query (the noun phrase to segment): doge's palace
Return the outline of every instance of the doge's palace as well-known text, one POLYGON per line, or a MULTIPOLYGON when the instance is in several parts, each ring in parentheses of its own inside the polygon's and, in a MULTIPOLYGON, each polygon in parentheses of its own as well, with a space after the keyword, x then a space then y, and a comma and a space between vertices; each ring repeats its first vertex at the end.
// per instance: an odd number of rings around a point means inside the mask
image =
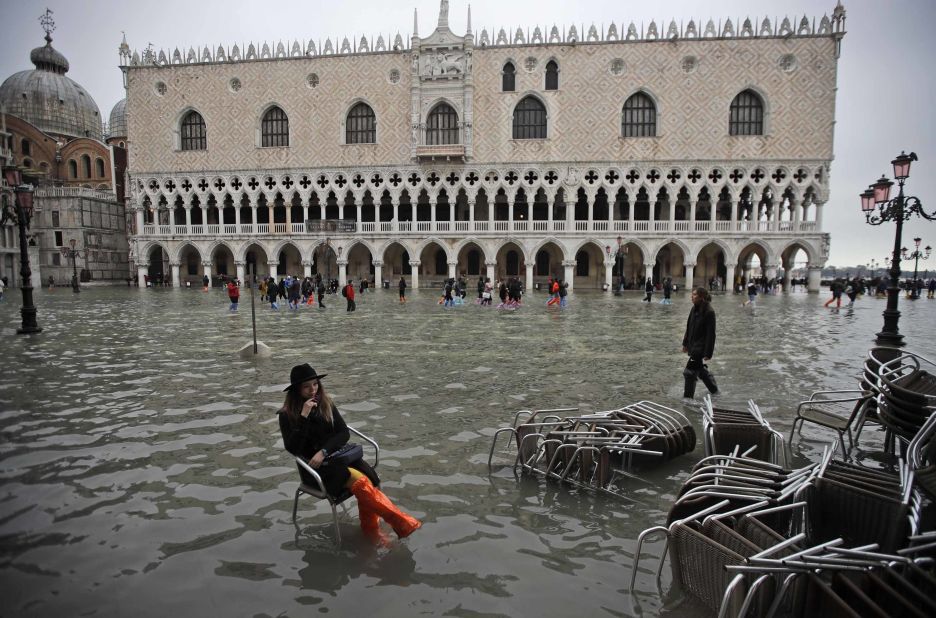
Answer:
POLYGON ((670 277, 680 285, 739 280, 757 266, 768 278, 782 275, 786 286, 797 255, 807 263, 810 290, 818 290, 820 269, 827 259, 830 236, 821 229, 832 158, 837 66, 846 17, 841 4, 829 16, 756 21, 740 19, 577 27, 527 27, 474 34, 469 9, 465 35, 449 30, 447 0, 442 1, 435 30, 421 38, 414 11, 413 35, 269 44, 240 44, 135 52, 121 45, 130 158, 128 176, 135 224, 131 244, 138 275, 170 277, 174 285, 218 275, 245 277, 246 269, 275 276, 320 274, 340 279, 371 277, 425 287, 451 276, 520 277, 528 287, 556 275, 578 288, 599 288, 622 277, 627 284, 670 277))

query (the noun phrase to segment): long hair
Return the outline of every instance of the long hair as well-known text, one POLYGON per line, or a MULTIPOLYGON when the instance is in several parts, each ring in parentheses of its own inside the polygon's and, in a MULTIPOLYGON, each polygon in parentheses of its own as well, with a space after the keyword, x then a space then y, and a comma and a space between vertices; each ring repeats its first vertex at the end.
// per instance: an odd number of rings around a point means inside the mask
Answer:
MULTIPOLYGON (((283 406, 290 418, 290 420, 294 425, 298 423, 305 400, 301 396, 299 386, 288 391, 283 406)), ((332 400, 319 379, 318 386, 319 402, 317 408, 311 413, 319 415, 329 424, 333 424, 333 415, 334 405, 332 400)))
POLYGON ((711 296, 708 289, 703 286, 699 286, 695 288, 694 287, 693 292, 702 299, 702 311, 707 311, 710 307, 711 300, 711 296))

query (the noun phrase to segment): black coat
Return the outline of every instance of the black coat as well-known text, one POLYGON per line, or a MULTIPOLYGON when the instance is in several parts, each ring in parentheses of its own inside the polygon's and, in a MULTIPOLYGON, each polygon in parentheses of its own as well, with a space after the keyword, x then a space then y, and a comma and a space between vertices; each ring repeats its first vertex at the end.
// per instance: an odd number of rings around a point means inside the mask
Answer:
MULTIPOLYGON (((350 433, 336 406, 333 410, 333 423, 327 423, 320 414, 314 412, 305 418, 299 416, 298 424, 294 426, 284 408, 279 411, 279 423, 286 450, 294 456, 301 457, 308 462, 319 451, 324 449, 331 454, 349 441, 350 433)), ((327 491, 330 495, 337 496, 341 494, 350 476, 348 468, 340 465, 332 466, 326 464, 319 467, 317 471, 321 477, 327 491)), ((351 465, 375 481, 376 475, 371 467, 361 459, 351 465)), ((303 469, 299 470, 304 482, 314 487, 315 483, 303 469)))
POLYGON ((688 351, 690 358, 697 359, 709 358, 713 357, 716 335, 716 319, 715 312, 708 303, 704 303, 700 306, 693 306, 688 318, 686 330, 682 344, 688 351))

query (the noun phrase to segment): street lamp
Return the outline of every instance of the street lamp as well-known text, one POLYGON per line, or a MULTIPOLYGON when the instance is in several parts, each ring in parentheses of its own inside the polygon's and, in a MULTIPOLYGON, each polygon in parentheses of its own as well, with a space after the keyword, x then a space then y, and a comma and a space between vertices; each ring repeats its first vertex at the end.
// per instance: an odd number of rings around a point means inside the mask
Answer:
POLYGON ((915 248, 913 252, 908 253, 906 247, 902 248, 901 252, 904 259, 913 259, 915 262, 914 273, 910 288, 910 298, 914 300, 919 299, 919 291, 917 286, 918 268, 918 264, 921 259, 926 260, 931 256, 932 246, 925 246, 925 253, 920 250, 921 238, 914 238, 915 248))
POLYGON ((877 260, 873 258, 871 258, 869 264, 870 271, 870 276, 873 280, 876 276, 876 271, 878 264, 877 260))
POLYGON ((23 304, 21 310, 22 321, 17 333, 22 334, 38 333, 42 331, 37 322, 37 311, 33 301, 33 288, 31 284, 31 271, 28 253, 26 231, 29 227, 33 209, 33 186, 22 183, 22 174, 18 169, 10 167, 4 170, 7 183, 13 189, 15 196, 13 206, 4 199, 2 216, 0 216, 0 227, 8 221, 14 221, 18 227, 20 249, 23 304))
POLYGON ((63 247, 61 248, 61 252, 64 257, 71 259, 73 267, 72 289, 74 293, 80 293, 79 281, 76 266, 76 258, 87 258, 87 250, 85 250, 83 254, 80 250, 75 249, 76 240, 71 238, 70 242, 71 248, 63 247))
POLYGON ((862 210, 866 217, 866 222, 871 225, 880 225, 888 221, 895 221, 895 238, 890 267, 887 307, 883 313, 884 321, 883 330, 876 335, 876 345, 897 348, 903 346, 903 337, 899 332, 898 325, 900 314, 898 310, 901 245, 903 222, 915 214, 929 220, 936 220, 936 212, 926 213, 919 198, 904 195, 904 184, 909 175, 911 162, 918 159, 915 153, 906 154, 902 152, 892 163, 895 178, 899 186, 899 192, 896 198, 890 199, 890 190, 894 183, 883 176, 860 195, 862 210))

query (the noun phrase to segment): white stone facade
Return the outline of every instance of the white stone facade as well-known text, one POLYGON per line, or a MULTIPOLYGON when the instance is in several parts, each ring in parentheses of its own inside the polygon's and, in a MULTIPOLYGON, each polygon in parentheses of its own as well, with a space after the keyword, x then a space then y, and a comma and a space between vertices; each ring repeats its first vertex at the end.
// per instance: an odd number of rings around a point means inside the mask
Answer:
POLYGON ((844 11, 838 7, 830 20, 752 24, 726 21, 719 31, 712 23, 638 32, 632 25, 579 36, 574 30, 479 36, 457 36, 448 31, 446 2, 437 28, 429 37, 386 43, 316 44, 211 51, 123 53, 128 91, 129 173, 136 232, 131 243, 141 276, 150 267, 173 273, 173 282, 220 272, 242 278, 245 263, 256 263, 259 273, 322 274, 395 280, 403 273, 411 286, 462 273, 496 278, 517 274, 529 284, 554 274, 580 287, 601 287, 619 267, 626 278, 671 276, 686 284, 706 282, 716 275, 731 281, 745 272, 756 254, 767 276, 792 269, 792 255, 803 249, 814 276, 828 256, 828 235, 822 232, 822 208, 827 199, 832 157, 837 60, 844 31, 844 11), (749 89, 763 100, 763 132, 758 135, 729 135, 729 107, 737 94, 749 89), (622 137, 622 104, 637 91, 649 96, 656 108, 654 137, 622 137), (512 139, 514 107, 528 96, 546 107, 546 139, 512 139), (456 144, 427 144, 427 117, 442 101, 456 110, 458 138, 456 144), (363 101, 376 115, 376 143, 345 144, 348 111, 363 101), (261 147, 261 117, 275 104, 289 117, 289 147, 261 147), (205 119, 207 148, 180 150, 181 119, 193 109, 205 119), (502 92, 503 69, 508 61, 516 67, 515 90, 502 92), (558 65, 558 88, 546 90, 544 68, 550 60, 558 65))

